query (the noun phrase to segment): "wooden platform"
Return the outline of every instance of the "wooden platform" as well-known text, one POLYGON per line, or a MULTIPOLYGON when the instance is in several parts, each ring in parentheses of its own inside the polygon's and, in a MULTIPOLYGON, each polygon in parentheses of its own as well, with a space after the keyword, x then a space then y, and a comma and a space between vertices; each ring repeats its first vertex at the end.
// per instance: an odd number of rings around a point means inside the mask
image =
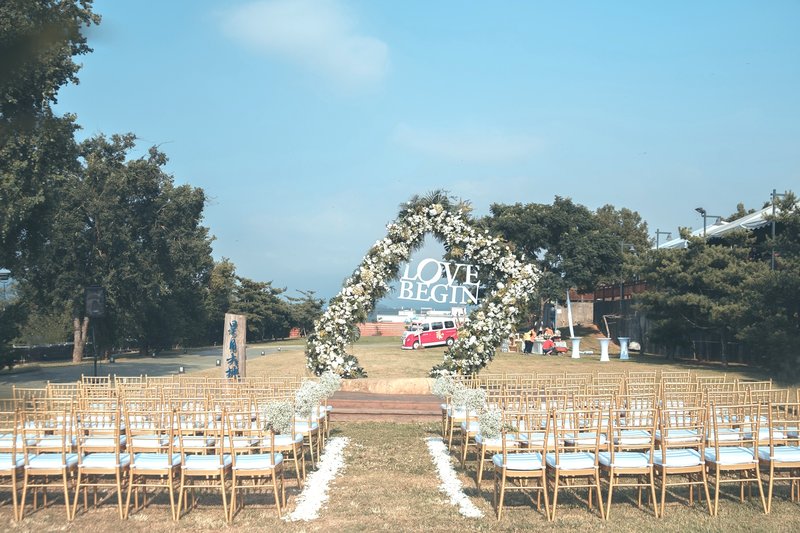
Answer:
POLYGON ((362 392, 337 391, 328 403, 333 406, 332 421, 376 421, 399 422, 436 421, 441 419, 441 400, 430 394, 386 394, 362 392))

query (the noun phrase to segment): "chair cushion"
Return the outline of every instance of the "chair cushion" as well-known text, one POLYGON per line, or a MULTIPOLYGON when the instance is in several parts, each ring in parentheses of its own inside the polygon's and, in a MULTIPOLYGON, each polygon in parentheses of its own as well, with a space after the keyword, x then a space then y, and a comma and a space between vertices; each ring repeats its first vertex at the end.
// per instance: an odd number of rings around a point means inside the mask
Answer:
POLYGON ((662 457, 662 453, 658 450, 654 453, 654 464, 662 466, 676 468, 697 466, 703 464, 703 459, 698 451, 693 449, 668 449, 666 453, 666 460, 662 457))
POLYGON ((220 457, 217 455, 189 455, 185 456, 185 461, 182 466, 185 471, 197 470, 204 471, 216 470, 230 465, 232 461, 230 454, 224 454, 222 458, 222 465, 220 462, 220 457))
POLYGON ((652 440, 652 436, 650 432, 646 430, 636 429, 621 430, 614 438, 614 443, 621 446, 644 446, 649 445, 652 440))
MULTIPOLYGON (((697 431, 692 429, 670 429, 666 434, 667 441, 670 443, 696 442, 699 440, 697 431)), ((662 440, 662 433, 659 429, 656 433, 656 440, 662 440)))
POLYGON ((467 431, 470 433, 476 433, 480 431, 480 426, 478 421, 470 419, 469 422, 469 429, 467 429, 467 422, 465 421, 461 423, 461 427, 462 431, 467 431))
POLYGON ((598 457, 599 463, 605 466, 612 466, 615 468, 646 468, 652 465, 649 457, 649 453, 639 452, 622 451, 614 453, 614 464, 611 463, 611 454, 608 452, 599 452, 598 457))
POLYGON ((141 473, 141 471, 152 471, 165 470, 180 465, 181 457, 179 453, 173 453, 171 457, 165 453, 136 453, 133 458, 133 462, 131 466, 132 470, 141 473))
POLYGON ((47 469, 70 468, 76 466, 78 461, 78 456, 74 453, 65 454, 63 462, 61 453, 43 453, 36 455, 31 455, 28 463, 27 468, 32 469, 47 469))
POLYGON ((169 437, 166 435, 152 434, 154 435, 135 435, 131 437, 131 447, 138 449, 160 449, 166 447, 169 443, 169 437))
MULTIPOLYGON (((303 435, 298 433, 294 435, 286 434, 281 434, 275 435, 275 448, 291 448, 294 444, 299 444, 303 442, 303 435)), ((266 448, 270 446, 271 437, 265 437, 261 442, 261 447, 266 448)))
POLYGON ((0 453, 0 470, 7 471, 11 470, 13 468, 18 468, 24 465, 24 455, 21 453, 17 454, 14 460, 12 461, 12 453, 0 453))
POLYGON ((212 437, 200 435, 202 436, 190 436, 176 437, 173 444, 176 448, 181 446, 181 440, 184 450, 204 450, 215 447, 216 439, 212 437))
POLYGON ((705 459, 710 462, 719 464, 724 466, 729 465, 740 465, 752 463, 754 464, 757 462, 752 448, 741 447, 737 446, 720 446, 718 453, 714 446, 704 450, 705 459))
MULTIPOLYGON (((764 443, 769 443, 770 435, 770 427, 759 427, 758 438, 759 442, 764 443)), ((775 440, 785 440, 787 437, 786 433, 778 429, 774 429, 772 432, 772 438, 775 440)), ((748 440, 752 440, 754 436, 752 431, 744 433, 744 438, 748 440)))
MULTIPOLYGON (((83 440, 82 443, 83 447, 88 448, 110 448, 115 446, 115 441, 114 437, 90 437, 83 440)), ((127 440, 125 435, 120 435, 119 443, 121 448, 126 447, 127 440)))
POLYGON ((304 420, 296 420, 294 423, 294 428, 295 432, 301 433, 305 433, 310 431, 314 431, 318 430, 319 426, 317 422, 313 422, 309 425, 308 421, 304 420))
POLYGON ((130 464, 130 455, 127 453, 123 453, 119 454, 119 464, 117 464, 115 453, 104 453, 91 453, 83 456, 81 464, 82 468, 106 468, 110 469, 114 468, 125 467, 130 464))
POLYGON ((500 469, 504 467, 508 470, 517 471, 530 471, 541 470, 543 467, 541 454, 536 452, 530 453, 514 453, 506 454, 506 462, 504 466, 503 461, 503 453, 493 455, 492 460, 493 464, 500 469))
MULTIPOLYGON (((740 441, 742 437, 742 433, 740 429, 734 428, 721 428, 718 432, 718 441, 727 443, 740 441)), ((715 435, 712 428, 708 433, 707 438, 707 442, 712 443, 715 441, 715 435)))
POLYGON ((564 470, 578 470, 595 468, 595 457, 594 453, 586 452, 568 452, 559 454, 557 463, 555 453, 546 453, 546 463, 548 467, 557 468, 564 470))
MULTIPOLYGON (((597 441, 598 434, 594 432, 582 432, 575 435, 565 435, 565 443, 569 446, 594 446, 597 441)), ((601 434, 599 436, 599 444, 602 445, 606 444, 606 439, 605 435, 601 434)))
POLYGON ((772 461, 780 463, 791 463, 800 462, 800 446, 774 446, 774 455, 770 456, 770 446, 760 446, 758 450, 759 459, 766 461, 772 461))
MULTIPOLYGON (((476 444, 480 446, 484 446, 488 448, 495 448, 500 449, 502 446, 502 437, 486 438, 482 434, 475 435, 475 440, 476 444)), ((519 441, 518 443, 514 435, 507 434, 505 439, 507 447, 514 447, 519 446, 519 441)))
POLYGON ((283 455, 280 453, 275 453, 271 465, 270 460, 270 454, 259 454, 237 455, 234 469, 238 471, 257 470, 264 470, 282 464, 283 460, 283 455))

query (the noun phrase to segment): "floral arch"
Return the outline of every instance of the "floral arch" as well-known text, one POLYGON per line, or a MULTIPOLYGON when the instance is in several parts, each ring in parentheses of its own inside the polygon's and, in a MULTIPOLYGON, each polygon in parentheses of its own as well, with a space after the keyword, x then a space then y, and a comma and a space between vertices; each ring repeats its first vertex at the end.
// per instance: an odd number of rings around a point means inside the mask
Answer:
POLYGON ((307 341, 307 365, 317 376, 329 370, 346 378, 364 377, 366 373, 354 355, 347 353, 347 345, 355 340, 356 324, 365 320, 377 301, 389 291, 389 283, 397 277, 401 265, 409 261, 412 253, 422 245, 425 236, 430 233, 442 242, 449 256, 460 258, 478 266, 487 289, 479 306, 472 311, 459 331, 459 339, 445 352, 443 361, 431 370, 431 376, 476 373, 492 360, 496 349, 511 333, 520 311, 539 279, 539 273, 533 265, 520 261, 505 242, 472 224, 470 204, 452 202, 445 193, 435 192, 425 197, 415 197, 402 207, 397 219, 387 226, 387 235, 372 246, 359 266, 345 282, 341 291, 330 302, 307 341))

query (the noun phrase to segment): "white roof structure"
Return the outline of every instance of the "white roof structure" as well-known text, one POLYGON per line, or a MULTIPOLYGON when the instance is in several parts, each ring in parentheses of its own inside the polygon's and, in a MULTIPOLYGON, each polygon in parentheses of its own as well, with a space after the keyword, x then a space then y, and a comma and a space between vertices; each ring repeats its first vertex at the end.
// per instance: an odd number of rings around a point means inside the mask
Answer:
MULTIPOLYGON (((771 223, 765 217, 772 213, 773 207, 774 206, 770 205, 738 219, 731 221, 726 221, 720 218, 716 223, 706 226, 705 231, 705 238, 708 240, 716 237, 720 237, 737 230, 746 230, 751 231, 771 223)), ((671 249, 686 248, 688 243, 686 239, 678 238, 666 242, 660 245, 658 249, 671 249)), ((704 230, 702 227, 691 232, 692 236, 702 238, 704 230)), ((777 213, 779 208, 775 208, 777 213)))

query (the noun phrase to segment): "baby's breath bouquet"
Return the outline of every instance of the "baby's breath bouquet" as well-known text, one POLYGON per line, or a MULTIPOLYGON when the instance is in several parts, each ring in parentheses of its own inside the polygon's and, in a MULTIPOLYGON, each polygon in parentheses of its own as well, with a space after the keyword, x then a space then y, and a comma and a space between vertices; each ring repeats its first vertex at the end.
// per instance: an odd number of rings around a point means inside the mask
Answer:
POLYGON ((329 398, 337 391, 341 388, 342 379, 340 375, 330 371, 326 371, 320 378, 319 383, 322 389, 323 394, 325 398, 329 398))
POLYGON ((295 393, 295 406, 296 414, 302 418, 308 418, 321 402, 324 397, 324 392, 323 388, 319 383, 311 381, 304 381, 295 393))
POLYGON ((457 407, 462 407, 469 411, 479 411, 483 409, 486 403, 486 391, 482 389, 471 389, 462 385, 457 387, 452 396, 452 404, 457 407))
POLYGON ((293 426, 294 410, 292 403, 286 400, 278 400, 267 403, 262 410, 266 420, 266 425, 265 429, 272 429, 279 434, 286 434, 291 432, 293 426))
POLYGON ((478 419, 481 435, 486 438, 491 439, 499 437, 502 429, 502 416, 501 411, 494 409, 486 409, 480 413, 478 419))
POLYGON ((450 396, 452 396, 456 388, 456 383, 451 376, 438 376, 435 380, 432 386, 432 393, 436 396, 443 398, 450 396))

